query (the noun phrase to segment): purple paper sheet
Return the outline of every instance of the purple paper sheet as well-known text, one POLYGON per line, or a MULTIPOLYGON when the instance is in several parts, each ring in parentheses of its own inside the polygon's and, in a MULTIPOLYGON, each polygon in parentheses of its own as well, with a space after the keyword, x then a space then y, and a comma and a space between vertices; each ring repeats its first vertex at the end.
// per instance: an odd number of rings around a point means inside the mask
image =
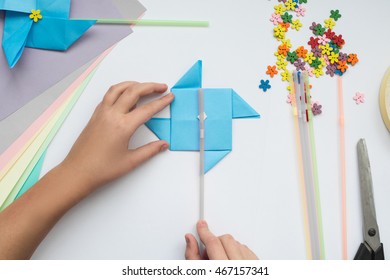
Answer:
MULTIPOLYGON (((130 26, 100 25, 95 25, 89 30, 73 45, 65 52, 42 50, 26 48, 21 58, 17 64, 13 69, 9 69, 6 59, 2 50, 0 50, 0 120, 5 118, 69 74, 83 65, 123 38, 132 33, 130 26)), ((73 0, 71 4, 71 10, 70 14, 71 18, 117 18, 121 16, 112 0, 73 0)), ((0 12, 0 43, 2 39, 4 20, 3 21, 4 14, 0 12)), ((136 17, 146 10, 142 9, 136 17)))

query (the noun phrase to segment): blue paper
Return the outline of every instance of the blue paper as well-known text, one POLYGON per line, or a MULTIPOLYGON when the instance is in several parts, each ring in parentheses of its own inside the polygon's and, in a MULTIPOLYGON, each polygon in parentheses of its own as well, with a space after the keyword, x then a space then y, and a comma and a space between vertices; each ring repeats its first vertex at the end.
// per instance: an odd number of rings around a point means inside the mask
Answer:
POLYGON ((40 177, 40 175, 42 167, 46 153, 46 151, 45 150, 36 164, 20 190, 15 199, 17 199, 34 185, 37 183, 40 177))
POLYGON ((96 21, 94 20, 69 20, 70 6, 70 0, 25 0, 21 1, 9 0, 0 0, 0 10, 6 10, 3 40, 2 45, 9 67, 13 68, 21 56, 25 47, 62 51, 66 50, 88 30, 96 21), (43 18, 35 22, 29 17, 31 10, 40 10, 40 13, 43 18))
MULTIPOLYGON (((199 133, 198 91, 202 86, 202 61, 197 61, 188 71, 176 84, 171 90, 176 96, 170 107, 171 118, 153 118, 145 124, 147 127, 156 134, 157 137, 170 143, 170 150, 175 151, 199 151, 199 133)), ((227 155, 232 149, 232 119, 237 118, 258 118, 261 116, 248 104, 231 88, 203 88, 204 104, 204 110, 206 117, 204 122, 205 128, 205 173, 213 167, 227 155)))
POLYGON ((29 13, 31 10, 36 8, 37 2, 39 0, 0 0, 0 10, 4 10, 15 11, 20 12, 29 13))

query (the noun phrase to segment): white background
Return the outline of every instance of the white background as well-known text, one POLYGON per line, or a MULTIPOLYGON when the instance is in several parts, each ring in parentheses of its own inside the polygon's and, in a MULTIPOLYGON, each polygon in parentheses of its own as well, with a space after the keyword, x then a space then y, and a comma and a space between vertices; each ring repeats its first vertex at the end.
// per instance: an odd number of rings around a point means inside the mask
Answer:
MULTIPOLYGON (((48 150, 43 169, 43 175, 64 158, 109 86, 125 80, 166 82, 171 87, 197 59, 203 59, 203 87, 231 87, 262 115, 260 120, 233 120, 233 151, 206 175, 206 218, 215 234, 231 233, 236 239, 252 248, 263 259, 306 259, 302 206, 300 197, 295 139, 291 109, 286 102, 286 85, 279 76, 269 80, 273 88, 265 93, 258 89, 259 79, 269 79, 265 73, 267 66, 275 64, 275 53, 278 43, 272 36, 273 25, 269 20, 277 1, 257 0, 234 1, 230 0, 165 1, 142 0, 147 10, 144 19, 189 19, 210 21, 210 28, 135 27, 135 32, 121 42, 103 62, 89 85, 48 150)), ((195 224, 198 218, 198 152, 165 152, 133 172, 93 194, 67 213, 46 238, 34 255, 34 259, 183 259, 185 246, 184 233, 195 231, 195 224)), ((344 91, 347 177, 348 253, 351 260, 363 238, 356 151, 356 143, 361 137, 366 139, 371 163, 378 223, 387 258, 390 258, 386 244, 390 244, 389 197, 390 136, 381 119, 378 102, 380 82, 390 62, 389 46, 390 42, 386 28, 389 24, 388 12, 390 4, 387 0, 367 1, 312 1, 305 5, 307 11, 301 31, 290 30, 287 34, 296 47, 306 45, 310 36, 309 25, 314 21, 321 23, 330 16, 330 10, 339 9, 342 15, 333 31, 343 34, 346 41, 343 52, 359 54, 360 62, 343 76, 344 91), (365 92, 366 102, 357 106, 352 98, 357 91, 365 92)), ((328 77, 312 78, 312 98, 323 105, 323 114, 315 118, 315 128, 325 243, 327 259, 341 259, 341 216, 338 113, 337 108, 337 79, 328 77)), ((157 139, 147 128, 142 126, 132 140, 132 148, 157 139)), ((167 109, 160 116, 170 116, 167 109)))

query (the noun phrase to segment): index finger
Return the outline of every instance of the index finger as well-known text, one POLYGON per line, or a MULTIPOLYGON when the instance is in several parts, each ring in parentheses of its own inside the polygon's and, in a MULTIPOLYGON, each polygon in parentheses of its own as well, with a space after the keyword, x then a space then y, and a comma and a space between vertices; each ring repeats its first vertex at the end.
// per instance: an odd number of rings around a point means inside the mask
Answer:
POLYGON ((210 260, 227 260, 228 258, 224 248, 221 242, 218 237, 217 237, 209 230, 207 222, 203 220, 199 220, 197 224, 197 228, 198 234, 202 242, 205 246, 207 253, 208 256, 210 260))
POLYGON ((112 85, 104 96, 103 99, 103 103, 110 106, 113 105, 126 89, 138 83, 136 82, 131 81, 127 81, 114 85, 112 85))
POLYGON ((153 117, 154 115, 162 110, 166 107, 173 101, 174 97, 175 96, 171 93, 168 94, 158 99, 148 103, 142 106, 138 107, 131 112, 127 114, 127 118, 131 126, 134 130, 136 129, 153 117))
POLYGON ((167 84, 154 83, 150 82, 148 83, 139 83, 129 86, 119 97, 113 105, 115 107, 122 113, 126 113, 137 104, 138 100, 142 97, 153 94, 160 94, 164 93, 167 89, 167 84))

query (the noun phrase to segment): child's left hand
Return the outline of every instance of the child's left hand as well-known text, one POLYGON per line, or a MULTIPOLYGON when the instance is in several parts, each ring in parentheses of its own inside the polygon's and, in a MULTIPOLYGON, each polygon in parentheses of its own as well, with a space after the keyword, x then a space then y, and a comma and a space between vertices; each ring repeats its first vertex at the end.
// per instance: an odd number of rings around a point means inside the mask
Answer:
POLYGON ((158 153, 165 150, 170 146, 164 141, 155 141, 133 150, 129 150, 128 146, 130 139, 138 127, 142 125, 158 112, 162 110, 172 102, 174 98, 172 93, 139 107, 135 107, 138 101, 141 97, 148 95, 165 93, 168 86, 164 84, 152 83, 124 82, 119 84, 112 86, 105 95, 103 100, 97 107, 91 119, 72 148, 69 154, 59 167, 64 168, 72 174, 82 180, 82 185, 88 188, 87 192, 93 191, 97 187, 115 179, 129 172, 158 153))

